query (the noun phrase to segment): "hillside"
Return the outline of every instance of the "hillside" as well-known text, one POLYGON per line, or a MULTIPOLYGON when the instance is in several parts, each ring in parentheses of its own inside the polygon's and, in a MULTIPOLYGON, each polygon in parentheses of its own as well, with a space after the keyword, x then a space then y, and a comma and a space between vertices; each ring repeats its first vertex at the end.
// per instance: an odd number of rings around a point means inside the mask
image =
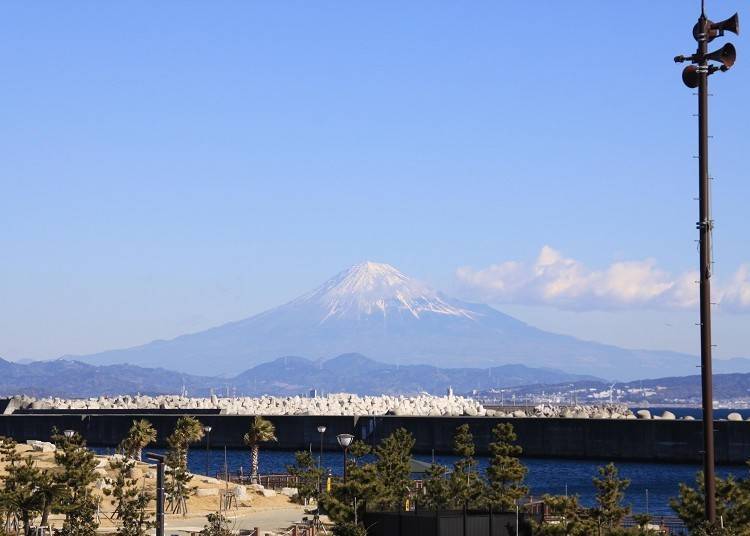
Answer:
POLYGON ((465 392, 480 387, 510 387, 542 381, 549 382, 576 381, 596 378, 573 375, 557 370, 535 369, 519 365, 509 365, 487 369, 443 369, 426 365, 398 366, 378 362, 357 354, 349 354, 326 360, 312 360, 299 357, 286 357, 256 366, 234 377, 222 378, 187 375, 163 369, 152 369, 129 365, 96 366, 73 361, 62 360, 21 364, 0 360, 0 395, 24 394, 32 396, 91 397, 103 395, 134 394, 177 394, 186 392, 192 396, 209 396, 212 392, 221 395, 307 395, 312 388, 322 392, 351 392, 359 394, 414 394, 425 391, 434 394, 444 394, 450 385, 457 392, 465 392))

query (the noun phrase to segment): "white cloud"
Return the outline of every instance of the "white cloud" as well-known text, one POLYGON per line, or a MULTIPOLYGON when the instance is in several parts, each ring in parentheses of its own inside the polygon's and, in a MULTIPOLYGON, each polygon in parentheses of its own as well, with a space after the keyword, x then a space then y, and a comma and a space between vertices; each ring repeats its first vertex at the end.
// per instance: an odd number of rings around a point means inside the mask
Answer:
MULTIPOLYGON (((477 270, 470 267, 459 268, 456 275, 464 289, 472 298, 497 303, 545 304, 568 309, 595 309, 650 308, 667 309, 696 307, 698 300, 697 271, 684 273, 675 276, 657 267, 656 262, 652 259, 616 262, 601 270, 591 270, 578 260, 564 257, 559 251, 544 245, 534 263, 508 261, 477 270)), ((725 290, 717 289, 716 296, 723 299, 726 310, 750 310, 750 267, 743 266, 725 290)))
POLYGON ((740 267, 722 293, 720 303, 722 310, 732 311, 733 312, 750 311, 750 265, 745 264, 740 267))

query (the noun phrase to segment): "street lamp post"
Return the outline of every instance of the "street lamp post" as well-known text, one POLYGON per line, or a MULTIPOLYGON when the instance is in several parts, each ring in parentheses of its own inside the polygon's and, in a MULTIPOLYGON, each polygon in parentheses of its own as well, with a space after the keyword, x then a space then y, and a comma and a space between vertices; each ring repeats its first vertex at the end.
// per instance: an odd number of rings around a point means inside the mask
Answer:
POLYGON ((164 536, 164 496, 165 492, 164 488, 165 464, 165 456, 153 453, 146 453, 146 458, 157 463, 156 493, 156 536, 164 536))
POLYGON ((325 425, 318 425, 317 430, 320 435, 320 442, 319 461, 318 468, 320 469, 322 468, 322 464, 323 442, 323 437, 326 430, 327 429, 325 425))
POLYGON ((705 519, 712 524, 716 521, 715 486, 715 452, 714 448, 711 323, 711 290, 710 283, 713 267, 711 239, 714 222, 711 213, 708 161, 708 77, 717 72, 726 72, 736 62, 736 49, 730 42, 714 52, 708 52, 708 43, 728 31, 739 34, 739 23, 737 14, 722 22, 714 23, 705 16, 705 0, 701 1, 701 15, 693 29, 693 36, 698 43, 697 51, 694 55, 674 57, 675 62, 691 62, 682 72, 683 84, 692 89, 698 88, 699 144, 699 220, 696 225, 699 232, 700 280, 701 383, 702 391, 705 494, 705 519))
POLYGON ((344 454, 343 477, 343 482, 346 483, 347 471, 347 455, 348 449, 352 442, 354 438, 354 436, 350 434, 337 434, 337 440, 339 444, 343 449, 344 454))
POLYGON ((206 435, 206 460, 205 464, 206 468, 205 473, 207 477, 209 476, 210 464, 210 434, 213 427, 207 425, 203 427, 203 429, 206 435))
MULTIPOLYGON (((326 430, 327 429, 325 425, 320 425, 316 428, 320 435, 320 448, 318 468, 319 469, 318 474, 319 474, 318 483, 318 494, 322 492, 321 487, 322 464, 323 442, 323 437, 326 430)), ((316 511, 315 518, 316 522, 319 518, 320 510, 320 498, 318 497, 316 504, 316 511)))

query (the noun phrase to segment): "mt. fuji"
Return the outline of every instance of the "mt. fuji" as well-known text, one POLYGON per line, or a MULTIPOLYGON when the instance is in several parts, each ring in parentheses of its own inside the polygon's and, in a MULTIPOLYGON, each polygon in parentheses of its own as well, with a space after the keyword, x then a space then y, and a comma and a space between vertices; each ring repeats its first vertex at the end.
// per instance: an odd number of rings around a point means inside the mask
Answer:
POLYGON ((624 349, 539 330, 486 305, 466 303, 445 296, 424 284, 411 279, 390 265, 366 261, 340 273, 316 289, 288 303, 249 318, 167 341, 156 341, 133 348, 108 351, 75 359, 94 364, 126 363, 145 366, 157 366, 194 374, 233 374, 278 357, 293 356, 321 359, 348 353, 358 353, 380 361, 398 364, 427 364, 443 367, 486 367, 514 363, 535 367, 557 368, 568 372, 621 380, 663 376, 666 369, 671 375, 694 374, 697 358, 683 354, 624 349))

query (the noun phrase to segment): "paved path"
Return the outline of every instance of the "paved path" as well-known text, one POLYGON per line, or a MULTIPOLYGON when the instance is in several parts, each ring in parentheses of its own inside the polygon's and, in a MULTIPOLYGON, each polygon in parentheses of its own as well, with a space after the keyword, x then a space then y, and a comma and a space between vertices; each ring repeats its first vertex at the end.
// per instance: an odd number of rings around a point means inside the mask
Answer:
MULTIPOLYGON (((303 506, 290 506, 290 507, 267 509, 260 508, 254 512, 243 513, 242 517, 227 516, 230 520, 230 528, 235 530, 242 529, 251 529, 257 527, 261 529, 261 533, 280 531, 288 527, 293 523, 299 521, 306 515, 303 506)), ((167 519, 165 525, 165 534, 169 536, 174 535, 182 535, 200 531, 206 523, 205 517, 192 517, 167 519)))

